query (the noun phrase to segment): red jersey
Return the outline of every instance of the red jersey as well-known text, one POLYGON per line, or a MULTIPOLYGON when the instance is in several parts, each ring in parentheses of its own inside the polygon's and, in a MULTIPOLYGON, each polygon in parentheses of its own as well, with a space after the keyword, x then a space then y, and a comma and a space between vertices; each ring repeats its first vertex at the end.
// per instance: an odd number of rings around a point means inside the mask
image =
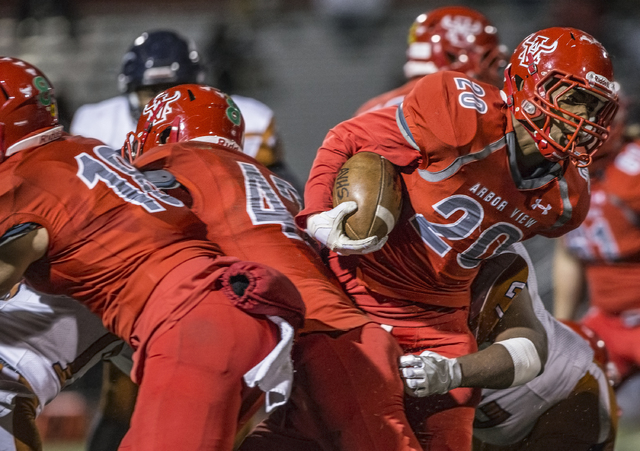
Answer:
POLYGON ((358 109, 355 114, 356 116, 371 111, 386 107, 399 105, 403 101, 405 96, 412 90, 420 78, 414 78, 405 83, 404 85, 375 97, 366 102, 360 107, 358 109))
POLYGON ((640 308, 640 218, 640 193, 638 189, 640 182, 640 142, 632 142, 627 144, 612 164, 608 165, 602 176, 593 180, 591 199, 591 207, 585 220, 581 226, 564 237, 565 246, 586 265, 587 277, 591 303, 606 312, 617 313, 626 310, 640 308))
POLYGON ((221 251, 213 244, 205 241, 204 226, 181 202, 159 191, 111 149, 96 140, 66 135, 43 146, 22 150, 0 164, 0 236, 19 224, 35 223, 47 229, 49 237, 49 247, 46 256, 30 265, 25 274, 26 281, 36 289, 45 293, 73 297, 101 317, 106 328, 128 341, 134 322, 142 310, 149 296, 161 278, 180 263, 198 256, 219 256, 221 251))
POLYGON ((358 309, 343 292, 338 282, 326 268, 317 254, 302 238, 294 222, 294 216, 300 209, 300 201, 297 193, 293 187, 247 155, 214 144, 193 141, 160 146, 146 152, 136 160, 136 166, 145 170, 167 169, 189 193, 193 202, 191 209, 207 226, 209 238, 217 243, 225 254, 245 260, 259 262, 277 269, 288 277, 299 290, 307 308, 304 331, 341 329, 345 331, 372 321, 358 309))
POLYGON ((317 154, 305 192, 306 207, 296 219, 299 226, 304 227, 309 214, 332 208, 332 188, 339 169, 349 157, 360 151, 380 153, 400 168, 406 188, 402 214, 387 243, 380 251, 360 257, 357 270, 360 283, 385 296, 438 306, 461 307, 469 305, 469 286, 476 274, 481 260, 500 253, 513 243, 536 235, 559 236, 578 226, 583 220, 589 205, 589 177, 586 169, 579 169, 570 162, 549 163, 547 169, 526 179, 519 172, 515 158, 515 137, 509 112, 498 89, 486 84, 474 82, 456 72, 442 72, 422 77, 400 107, 388 107, 352 118, 331 130, 317 154))

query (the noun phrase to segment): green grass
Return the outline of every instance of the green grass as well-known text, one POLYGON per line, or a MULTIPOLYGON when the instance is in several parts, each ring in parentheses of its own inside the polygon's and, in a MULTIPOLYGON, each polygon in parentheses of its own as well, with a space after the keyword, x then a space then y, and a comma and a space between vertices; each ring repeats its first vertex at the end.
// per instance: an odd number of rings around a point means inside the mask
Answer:
POLYGON ((43 446, 43 451, 85 451, 86 443, 83 441, 79 442, 55 442, 45 443, 43 446))
POLYGON ((619 428, 618 435, 616 441, 615 451, 636 451, 640 450, 640 424, 639 427, 633 428, 628 427, 630 426, 624 426, 619 428))

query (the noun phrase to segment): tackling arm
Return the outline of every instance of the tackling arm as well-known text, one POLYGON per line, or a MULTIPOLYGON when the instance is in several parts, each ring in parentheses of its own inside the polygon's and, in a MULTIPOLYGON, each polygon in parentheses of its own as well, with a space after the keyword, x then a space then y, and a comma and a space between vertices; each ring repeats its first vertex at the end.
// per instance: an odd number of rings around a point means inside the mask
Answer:
POLYGON ((495 342, 480 351, 453 359, 446 358, 434 352, 426 351, 419 355, 405 355, 400 358, 400 369, 407 391, 411 395, 421 397, 433 394, 442 394, 458 387, 472 387, 496 389, 502 389, 526 383, 541 373, 547 358, 547 339, 545 330, 533 311, 531 300, 526 287, 516 297, 494 330, 495 342))
POLYGON ((0 296, 3 296, 10 292, 11 288, 21 280, 29 265, 35 261, 43 257, 46 253, 48 248, 49 240, 48 231, 44 228, 38 228, 0 245, 0 296))
POLYGON ((516 385, 524 384, 542 372, 547 358, 547 338, 545 330, 533 311, 532 302, 526 287, 518 294, 493 331, 495 338, 494 343, 479 352, 461 357, 457 359, 461 366, 462 374, 461 386, 501 389, 516 385))

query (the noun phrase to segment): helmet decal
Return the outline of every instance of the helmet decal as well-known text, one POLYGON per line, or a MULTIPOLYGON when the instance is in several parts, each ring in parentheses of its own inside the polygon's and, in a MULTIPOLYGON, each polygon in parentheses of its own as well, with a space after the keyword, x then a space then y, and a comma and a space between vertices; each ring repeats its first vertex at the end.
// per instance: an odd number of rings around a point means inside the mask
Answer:
POLYGON ((447 15, 441 20, 441 24, 446 30, 446 38, 450 40, 452 44, 461 47, 470 44, 470 37, 479 35, 483 30, 482 24, 478 21, 468 16, 456 15, 455 16, 447 15))
POLYGON ((531 55, 535 64, 539 64, 542 53, 553 53, 556 49, 558 45, 558 40, 548 45, 549 38, 541 35, 532 35, 522 43, 523 48, 518 57, 521 66, 529 68, 530 63, 528 55, 531 55))
POLYGON ((226 114, 230 121, 237 126, 239 126, 242 120, 242 116, 240 111, 238 107, 232 99, 228 96, 226 96, 226 101, 229 106, 226 110, 226 114))
POLYGON ((406 53, 407 59, 404 67, 405 77, 410 78, 426 75, 443 70, 450 70, 464 73, 469 77, 498 86, 502 84, 502 72, 506 64, 505 46, 500 45, 496 28, 480 13, 470 8, 459 6, 450 6, 438 8, 418 16, 410 28, 406 53))
POLYGON ((175 91, 172 96, 165 91, 156 96, 156 97, 143 108, 142 116, 146 116, 146 120, 149 122, 153 122, 154 126, 167 121, 167 116, 172 113, 172 104, 178 100, 181 96, 180 91, 175 91))
POLYGON ((50 94, 51 87, 45 78, 40 76, 38 76, 33 79, 33 84, 39 92, 38 100, 42 105, 47 106, 51 106, 52 102, 50 94))

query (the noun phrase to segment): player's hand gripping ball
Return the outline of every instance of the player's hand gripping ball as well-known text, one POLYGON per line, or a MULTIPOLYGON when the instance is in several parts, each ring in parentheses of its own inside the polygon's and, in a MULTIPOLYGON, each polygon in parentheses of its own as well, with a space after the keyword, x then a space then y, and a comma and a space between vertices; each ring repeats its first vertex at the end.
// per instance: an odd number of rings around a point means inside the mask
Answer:
POLYGON ((333 201, 334 207, 347 201, 356 201, 358 209, 345 217, 344 228, 346 235, 353 240, 359 240, 375 236, 381 240, 389 234, 397 222, 401 212, 402 204, 402 182, 399 174, 391 162, 378 154, 370 152, 359 152, 349 159, 341 168, 335 182, 333 192, 333 201))

